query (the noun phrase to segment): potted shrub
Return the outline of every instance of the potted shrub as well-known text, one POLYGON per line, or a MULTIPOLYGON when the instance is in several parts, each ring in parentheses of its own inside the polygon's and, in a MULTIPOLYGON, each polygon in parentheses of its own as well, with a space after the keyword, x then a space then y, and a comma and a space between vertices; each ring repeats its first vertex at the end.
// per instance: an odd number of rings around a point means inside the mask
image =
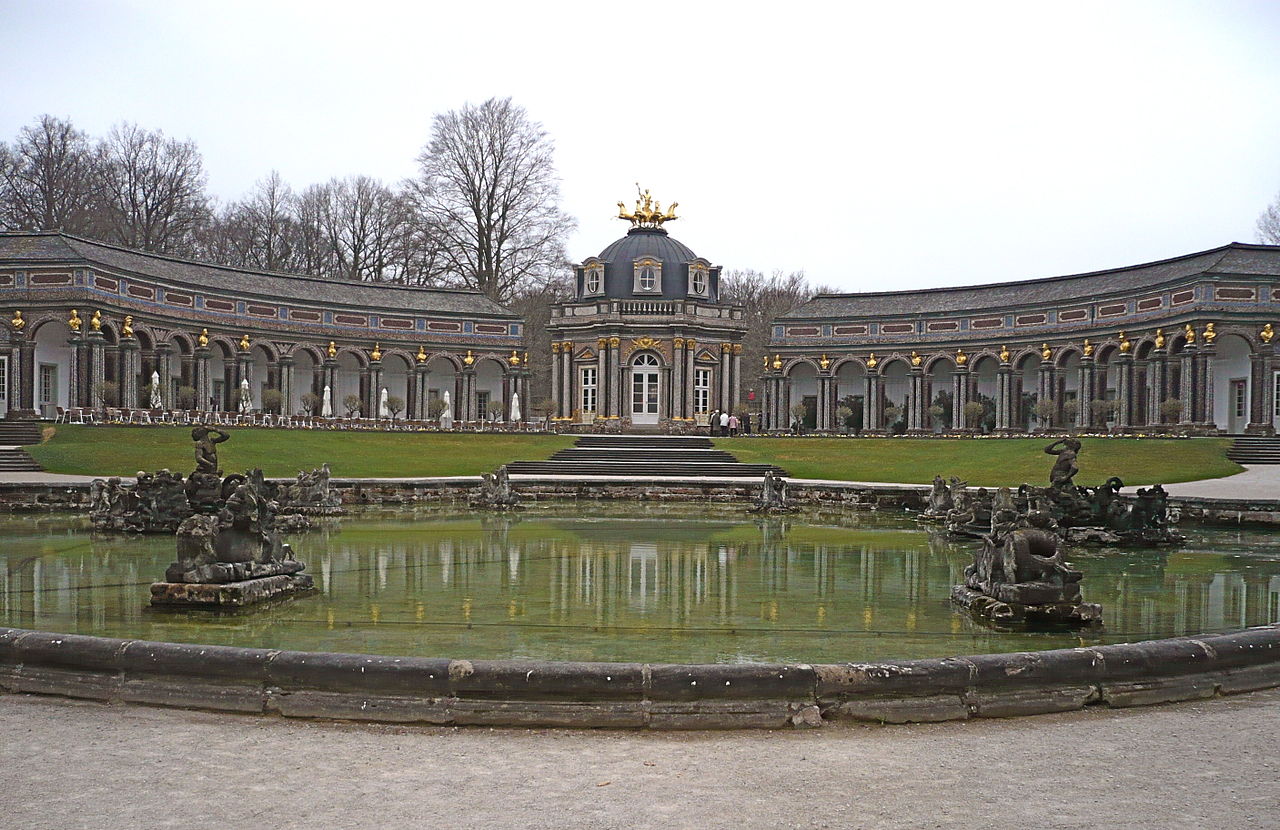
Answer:
POLYGON ((301 405, 304 412, 308 415, 317 415, 322 403, 321 396, 311 392, 306 392, 301 397, 301 405))
POLYGON ((361 398, 355 394, 349 394, 343 398, 343 405, 346 411, 348 417, 355 417, 361 412, 362 406, 361 398))
POLYGON ((505 408, 503 402, 499 400, 490 400, 486 405, 486 413, 491 421, 499 421, 503 419, 504 412, 505 408))
POLYGON ((975 400, 967 402, 963 408, 967 429, 976 432, 982 432, 982 423, 985 412, 985 407, 983 403, 975 400))
POLYGON ((1180 399, 1174 398, 1169 398, 1159 404, 1159 411, 1163 422, 1177 424, 1181 419, 1183 408, 1183 403, 1180 399))
POLYGON ((95 400, 98 407, 105 407, 116 406, 118 402, 119 390, 119 385, 112 381, 102 381, 94 385, 93 391, 95 400))
POLYGON ((261 396, 262 406, 265 411, 274 414, 279 414, 283 403, 283 396, 280 390, 274 389, 267 389, 262 391, 261 396))
POLYGON ((387 409, 391 412, 393 422, 397 418, 400 412, 404 410, 405 406, 405 401, 402 397, 391 395, 386 400, 387 409))
POLYGON ((190 386, 180 386, 177 391, 177 401, 179 409, 188 410, 194 410, 196 407, 196 390, 190 386))
POLYGON ((1043 399, 1037 401, 1032 407, 1032 413, 1036 418, 1041 429, 1046 430, 1052 429, 1054 420, 1057 412, 1057 406, 1056 401, 1049 399, 1043 399))
POLYGON ((853 415, 853 409, 847 406, 838 406, 835 412, 838 426, 842 432, 848 433, 849 420, 853 415))

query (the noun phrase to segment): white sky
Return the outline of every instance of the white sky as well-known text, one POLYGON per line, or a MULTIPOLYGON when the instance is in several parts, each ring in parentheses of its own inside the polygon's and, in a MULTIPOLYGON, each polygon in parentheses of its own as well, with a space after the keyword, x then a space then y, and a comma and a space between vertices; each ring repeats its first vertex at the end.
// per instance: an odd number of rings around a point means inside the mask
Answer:
POLYGON ((513 96, 555 139, 565 207, 581 224, 568 249, 573 260, 593 255, 626 230, 614 217, 617 200, 632 201, 637 180, 663 202, 681 202, 672 234, 725 268, 804 269, 812 280, 844 290, 912 288, 1039 277, 1127 265, 1253 239, 1256 216, 1280 191, 1280 2, 1214 2, 926 3, 513 3, 143 2, 0 0, 0 136, 7 140, 43 112, 67 118, 96 136, 121 119, 198 141, 215 195, 235 199, 273 167, 296 188, 337 175, 364 173, 392 182, 412 174, 433 114, 493 96, 513 96))

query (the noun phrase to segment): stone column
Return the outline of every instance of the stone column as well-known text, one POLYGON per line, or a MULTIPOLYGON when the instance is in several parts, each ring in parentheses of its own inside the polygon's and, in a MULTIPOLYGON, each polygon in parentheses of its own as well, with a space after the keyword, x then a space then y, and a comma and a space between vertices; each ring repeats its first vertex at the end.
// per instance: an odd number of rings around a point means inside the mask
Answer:
POLYGON ((741 360, 742 348, 741 344, 732 344, 732 358, 730 362, 731 381, 729 386, 731 411, 735 411, 739 401, 741 400, 741 360))
MULTIPOLYGON (((72 352, 71 369, 71 376, 68 380, 68 406, 73 407, 81 407, 90 405, 88 391, 88 355, 83 334, 74 330, 67 342, 72 352)), ((168 344, 160 344, 164 348, 169 349, 168 344)))
MULTIPOLYGON (((1047 361, 1043 360, 1038 368, 1037 385, 1037 401, 1051 400, 1060 408, 1061 401, 1057 401, 1056 376, 1056 369, 1051 360, 1047 361)), ((1040 426, 1052 426, 1052 417, 1049 424, 1040 423, 1040 426)))
POLYGON ((464 419, 468 421, 478 421, 482 416, 479 412, 477 397, 476 373, 474 368, 469 367, 462 372, 463 386, 462 396, 464 400, 464 419))
POLYGON ((138 341, 131 337, 121 337, 120 342, 120 405, 129 409, 138 409, 138 375, 142 370, 142 356, 139 350, 138 341))
POLYGON ((560 416, 567 418, 571 417, 577 398, 576 392, 579 382, 574 361, 574 355, 575 345, 571 342, 561 343, 562 369, 563 373, 562 384, 563 408, 560 416))
POLYGON ((1082 356, 1078 368, 1078 384, 1079 410, 1076 417, 1076 426, 1082 429, 1087 429, 1093 426, 1094 418, 1092 413, 1091 404, 1096 394, 1096 367, 1093 356, 1082 356))
POLYGON ((1272 413, 1275 399, 1274 368, 1274 348, 1272 343, 1258 343, 1256 352, 1251 355, 1250 410, 1250 420, 1245 430, 1246 434, 1263 435, 1275 435, 1272 413))
POLYGON ((609 399, 610 395, 608 338, 598 338, 597 343, 596 418, 605 418, 609 413, 609 399))
POLYGON ((816 416, 815 427, 817 431, 824 432, 830 430, 830 425, 833 420, 830 411, 830 377, 820 373, 817 377, 817 385, 816 416))
POLYGON ((671 401, 671 418, 678 421, 686 418, 685 403, 685 385, 692 382, 692 378, 686 378, 685 371, 684 347, 685 341, 683 337, 675 337, 673 341, 672 356, 670 377, 671 381, 669 397, 671 401))
POLYGON ((295 389, 294 378, 295 359, 290 355, 282 355, 278 361, 278 369, 279 375, 278 386, 281 396, 280 415, 285 416, 290 416, 294 414, 293 401, 295 389))
POLYGON ((952 428, 956 430, 965 430, 974 429, 977 425, 968 423, 968 419, 965 413, 965 408, 970 398, 970 371, 966 364, 956 368, 953 374, 952 390, 953 398, 952 428))
POLYGON ((1196 386, 1196 377, 1195 366, 1198 349, 1196 344, 1189 343, 1184 345, 1182 350, 1178 356, 1178 363, 1180 394, 1182 402, 1182 409, 1179 421, 1184 425, 1190 425, 1197 421, 1199 395, 1196 386))
POLYGON ((684 358, 685 362, 685 368, 684 372, 685 382, 682 392, 685 418, 693 419, 695 409, 693 388, 694 384, 696 363, 696 340, 686 337, 684 358))
POLYGON ((176 402, 173 390, 173 361, 174 357, 172 344, 166 343, 158 343, 155 349, 156 370, 159 375, 160 396, 163 406, 168 409, 176 407, 176 402))
POLYGON ((555 411, 547 413, 548 418, 559 416, 563 410, 562 391, 562 382, 563 376, 561 351, 559 342, 551 342, 552 356, 550 372, 551 388, 551 399, 556 402, 555 411))
POLYGON ((866 376, 866 391, 864 399, 864 431, 876 434, 882 433, 884 429, 882 424, 883 416, 883 378, 873 371, 866 376))
POLYGON ((1198 406, 1196 422, 1207 427, 1215 426, 1214 365, 1216 354, 1216 345, 1212 343, 1205 343, 1200 346, 1194 373, 1198 400, 1198 406))
POLYGON ((1119 353, 1115 357, 1117 372, 1117 404, 1116 427, 1122 430, 1132 426, 1132 415, 1134 407, 1133 392, 1133 358, 1131 354, 1119 353))
POLYGON ((1013 385, 1014 381, 1012 367, 1006 363, 1002 363, 997 370, 997 390, 995 431, 1001 433, 1009 433, 1013 431, 1013 385))
POLYGON ((35 363, 35 341, 24 338, 18 342, 16 352, 19 382, 15 397, 18 403, 17 411, 12 413, 12 417, 31 418, 39 416, 36 399, 37 369, 35 363))
POLYGON ((624 403, 624 397, 627 393, 623 384, 624 380, 620 357, 620 338, 615 336, 608 339, 608 364, 610 369, 608 380, 611 389, 610 398, 610 415, 613 419, 622 417, 625 408, 624 403))
POLYGON ((91 405, 95 407, 103 405, 97 393, 100 384, 104 382, 106 373, 105 339, 100 332, 90 331, 87 335, 89 354, 89 392, 91 405))
POLYGON ((428 398, 429 394, 427 361, 416 361, 412 375, 412 381, 414 393, 412 402, 408 417, 412 420, 424 420, 429 417, 428 408, 428 398))
POLYGON ((322 364, 320 389, 321 401, 317 414, 323 413, 325 401, 325 387, 329 390, 327 399, 332 413, 335 417, 343 413, 341 401, 337 400, 336 373, 338 365, 336 359, 327 357, 322 364))
POLYGON ((907 412, 907 428, 909 434, 923 434, 927 432, 926 426, 927 422, 925 379, 923 368, 919 366, 912 366, 909 375, 909 397, 907 412))
MULTIPOLYGON (((212 393, 212 386, 210 376, 210 349, 206 346, 199 346, 194 349, 192 359, 192 380, 195 391, 195 410, 206 411, 210 408, 210 397, 212 393)), ((91 364, 95 362, 92 357, 92 348, 91 351, 91 364)), ((94 372, 92 368, 90 373, 91 379, 94 372)))
POLYGON ((1147 383, 1148 393, 1147 424, 1152 425, 1163 425, 1164 417, 1160 408, 1167 396, 1167 357, 1164 348, 1150 352, 1147 364, 1147 383))
POLYGON ((731 343, 720 343, 720 357, 718 371, 717 386, 718 392, 717 396, 719 408, 723 411, 732 411, 733 401, 729 400, 730 382, 730 373, 729 369, 731 358, 731 343))
POLYGON ((381 361, 371 359, 367 370, 368 378, 368 396, 366 400, 366 408, 365 412, 367 417, 376 419, 380 414, 379 406, 381 398, 382 379, 383 373, 381 361))

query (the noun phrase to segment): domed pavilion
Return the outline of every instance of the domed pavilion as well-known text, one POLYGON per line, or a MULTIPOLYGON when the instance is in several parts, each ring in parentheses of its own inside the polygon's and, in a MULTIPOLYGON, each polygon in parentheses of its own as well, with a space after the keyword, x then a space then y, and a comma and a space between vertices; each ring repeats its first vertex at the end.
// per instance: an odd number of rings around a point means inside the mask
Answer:
POLYGON ((674 202, 666 211, 645 190, 631 212, 619 201, 619 217, 632 225, 627 234, 575 267, 575 298, 553 307, 549 328, 552 340, 552 390, 558 420, 593 425, 598 429, 673 432, 689 431, 714 409, 733 410, 739 400, 742 342, 745 329, 741 308, 720 302, 719 283, 721 269, 669 235, 664 225, 677 219, 674 202))

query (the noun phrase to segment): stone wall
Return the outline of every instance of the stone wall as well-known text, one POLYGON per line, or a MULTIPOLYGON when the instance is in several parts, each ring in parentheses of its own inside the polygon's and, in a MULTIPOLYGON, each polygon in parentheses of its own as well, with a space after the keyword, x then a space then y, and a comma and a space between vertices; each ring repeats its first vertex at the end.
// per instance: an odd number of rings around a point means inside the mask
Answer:
POLYGON ((1205 698, 1280 686, 1280 625, 1227 634, 1085 648, 919 660, 822 665, 734 664, 685 665, 468 660, 302 652, 138 641, 0 628, 0 690, 115 702, 293 717, 439 724, 683 729, 812 727, 839 720, 892 723, 958 720, 1068 711, 1098 704, 1121 707, 1205 698))

